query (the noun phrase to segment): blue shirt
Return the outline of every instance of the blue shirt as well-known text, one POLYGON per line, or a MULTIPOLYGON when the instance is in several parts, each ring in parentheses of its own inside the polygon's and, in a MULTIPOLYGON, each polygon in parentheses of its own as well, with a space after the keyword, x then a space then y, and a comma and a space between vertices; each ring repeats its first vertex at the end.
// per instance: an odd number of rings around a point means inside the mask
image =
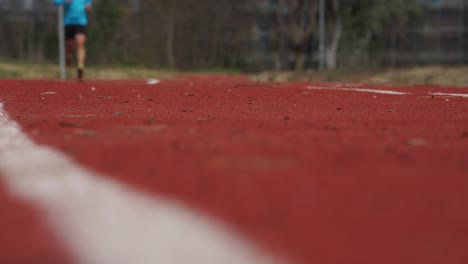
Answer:
POLYGON ((72 0, 70 4, 69 2, 68 4, 66 0, 54 0, 55 5, 64 5, 65 12, 64 19, 64 25, 81 25, 85 26, 89 23, 88 22, 86 11, 86 7, 91 5, 92 1, 93 0, 72 0))

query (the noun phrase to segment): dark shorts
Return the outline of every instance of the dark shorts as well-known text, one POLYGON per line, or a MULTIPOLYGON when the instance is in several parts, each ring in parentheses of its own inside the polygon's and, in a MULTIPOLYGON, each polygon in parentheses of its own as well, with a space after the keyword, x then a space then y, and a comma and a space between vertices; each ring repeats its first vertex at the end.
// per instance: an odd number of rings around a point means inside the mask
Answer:
POLYGON ((81 25, 66 25, 65 28, 65 35, 67 40, 69 40, 74 39, 77 34, 81 33, 87 35, 87 26, 81 25))

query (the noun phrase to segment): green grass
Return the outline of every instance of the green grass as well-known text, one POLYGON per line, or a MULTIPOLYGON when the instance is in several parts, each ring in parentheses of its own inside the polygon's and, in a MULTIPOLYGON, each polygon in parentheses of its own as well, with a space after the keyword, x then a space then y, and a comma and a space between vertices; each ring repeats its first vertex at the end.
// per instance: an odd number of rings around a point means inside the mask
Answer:
POLYGON ((14 70, 2 69, 0 67, 0 78, 21 78, 21 73, 18 71, 14 70))
POLYGON ((445 86, 468 87, 468 66, 426 66, 424 67, 406 68, 385 70, 381 69, 365 70, 345 70, 341 69, 337 70, 320 72, 316 71, 292 72, 265 72, 251 76, 254 81, 267 81, 280 82, 289 81, 312 82, 345 82, 364 83, 384 85, 434 85, 445 86))
MULTIPOLYGON (((455 67, 443 66, 428 66, 424 67, 384 70, 380 69, 366 70, 338 70, 321 72, 312 70, 300 72, 267 72, 251 75, 252 80, 261 82, 265 81, 282 82, 289 81, 314 82, 347 82, 377 84, 428 85, 454 86, 461 87, 468 87, 468 66, 459 66, 455 67)), ((188 72, 184 72, 173 70, 152 69, 126 66, 120 67, 86 67, 86 78, 95 79, 115 80, 120 79, 148 79, 152 78, 163 79, 172 78, 180 74, 242 74, 239 71, 227 69, 218 69, 200 70, 188 72)), ((0 60, 0 78, 31 79, 57 79, 59 76, 59 70, 58 65, 49 63, 47 64, 36 64, 12 61, 10 60, 0 60)), ((73 69, 67 73, 70 78, 74 78, 76 73, 73 69)))
MULTIPOLYGON (((206 70, 206 69, 187 72, 172 70, 151 69, 145 68, 125 66, 114 67, 88 66, 85 71, 86 78, 93 79, 115 80, 122 79, 144 79, 155 78, 164 79, 173 77, 180 74, 240 74, 240 72, 235 70, 215 68, 206 70)), ((59 78, 59 65, 49 63, 43 64, 36 64, 21 62, 16 62, 9 60, 0 60, 0 78, 38 79, 55 79, 59 78)), ((76 74, 74 69, 67 69, 67 77, 74 78, 76 74)))
MULTIPOLYGON (((176 71, 164 70, 149 69, 134 67, 87 67, 85 72, 86 78, 93 79, 106 79, 110 80, 123 79, 140 79, 157 78, 161 79, 170 78, 178 73, 176 71)), ((36 79, 55 79, 59 78, 59 69, 58 65, 49 63, 43 64, 37 64, 18 62, 0 60, 0 78, 36 79)), ((67 77, 74 78, 76 74, 74 69, 67 70, 67 77)))

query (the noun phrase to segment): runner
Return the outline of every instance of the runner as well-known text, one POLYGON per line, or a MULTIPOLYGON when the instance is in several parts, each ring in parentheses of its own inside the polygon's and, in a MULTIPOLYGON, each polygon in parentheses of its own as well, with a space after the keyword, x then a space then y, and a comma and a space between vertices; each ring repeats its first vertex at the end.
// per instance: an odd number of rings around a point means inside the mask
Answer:
POLYGON ((67 66, 71 68, 72 64, 73 51, 76 50, 77 70, 77 76, 80 81, 83 81, 86 53, 87 27, 88 23, 87 14, 91 9, 92 0, 54 0, 55 5, 64 5, 65 11, 64 23, 66 40, 67 66))

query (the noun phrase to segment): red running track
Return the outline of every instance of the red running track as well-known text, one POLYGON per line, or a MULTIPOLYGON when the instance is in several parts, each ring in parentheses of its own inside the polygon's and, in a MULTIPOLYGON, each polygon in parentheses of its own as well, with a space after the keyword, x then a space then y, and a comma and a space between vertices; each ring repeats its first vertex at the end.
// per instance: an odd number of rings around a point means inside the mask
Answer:
MULTIPOLYGON (((83 83, 52 81, 0 80, 0 98, 8 113, 35 142, 56 148, 83 165, 141 190, 177 199, 207 214, 231 223, 261 246, 300 263, 387 263, 416 264, 439 263, 468 264, 468 98, 430 93, 468 94, 468 89, 443 87, 376 87, 363 85, 291 83, 280 84, 251 82, 243 77, 221 76, 187 76, 153 85, 138 81, 91 81, 83 83), (406 95, 390 95, 337 89, 351 89, 356 87, 397 91, 410 93, 406 95)), ((33 207, 21 203, 0 187, 0 263, 72 263, 48 226, 36 218, 33 207)))

